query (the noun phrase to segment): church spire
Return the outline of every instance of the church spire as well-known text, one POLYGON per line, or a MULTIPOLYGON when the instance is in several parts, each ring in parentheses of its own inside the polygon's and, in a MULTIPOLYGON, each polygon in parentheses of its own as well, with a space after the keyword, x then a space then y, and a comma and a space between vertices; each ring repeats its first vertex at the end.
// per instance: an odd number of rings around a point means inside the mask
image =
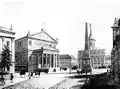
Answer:
POLYGON ((85 24, 85 50, 89 50, 89 41, 88 36, 88 32, 87 21, 85 24))
POLYGON ((90 35, 92 35, 91 23, 90 25, 89 23, 90 29, 90 35))

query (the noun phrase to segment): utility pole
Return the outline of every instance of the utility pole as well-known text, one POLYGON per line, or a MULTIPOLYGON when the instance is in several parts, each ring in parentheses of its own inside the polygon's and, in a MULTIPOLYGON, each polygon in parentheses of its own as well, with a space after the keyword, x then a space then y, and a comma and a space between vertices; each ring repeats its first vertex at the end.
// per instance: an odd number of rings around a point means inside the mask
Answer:
POLYGON ((71 56, 70 58, 70 66, 69 64, 70 68, 69 66, 70 70, 69 74, 71 74, 71 56))

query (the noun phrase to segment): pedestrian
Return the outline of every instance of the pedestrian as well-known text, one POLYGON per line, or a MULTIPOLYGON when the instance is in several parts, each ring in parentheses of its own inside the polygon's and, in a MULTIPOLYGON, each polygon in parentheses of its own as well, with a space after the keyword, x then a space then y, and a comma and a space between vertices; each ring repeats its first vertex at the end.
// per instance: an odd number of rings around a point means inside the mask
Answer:
POLYGON ((14 77, 12 72, 10 75, 10 82, 13 83, 13 79, 14 77))
POLYGON ((29 75, 29 79, 31 79, 31 73, 29 73, 28 77, 29 75))
POLYGON ((39 77, 40 76, 40 72, 38 72, 39 77))
POLYGON ((33 72, 31 72, 31 77, 33 77, 33 72))

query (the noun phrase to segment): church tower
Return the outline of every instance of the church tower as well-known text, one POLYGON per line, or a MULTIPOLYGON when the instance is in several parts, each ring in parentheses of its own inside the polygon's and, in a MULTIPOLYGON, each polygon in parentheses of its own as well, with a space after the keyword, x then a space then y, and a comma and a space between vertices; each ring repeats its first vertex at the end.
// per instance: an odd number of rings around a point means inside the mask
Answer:
POLYGON ((93 38, 92 33, 91 24, 89 24, 90 28, 89 41, 89 46, 90 50, 95 49, 95 39, 93 38))

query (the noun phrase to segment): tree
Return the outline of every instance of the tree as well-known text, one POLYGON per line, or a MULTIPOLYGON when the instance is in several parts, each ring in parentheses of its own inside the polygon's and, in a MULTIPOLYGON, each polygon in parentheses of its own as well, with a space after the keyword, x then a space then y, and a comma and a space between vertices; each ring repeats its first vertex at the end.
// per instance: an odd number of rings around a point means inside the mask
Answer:
POLYGON ((9 48, 9 46, 4 45, 4 47, 2 53, 2 58, 0 62, 0 68, 2 69, 2 73, 6 72, 5 71, 6 68, 7 70, 8 72, 10 68, 11 65, 12 67, 11 59, 11 55, 12 57, 11 52, 9 48))

